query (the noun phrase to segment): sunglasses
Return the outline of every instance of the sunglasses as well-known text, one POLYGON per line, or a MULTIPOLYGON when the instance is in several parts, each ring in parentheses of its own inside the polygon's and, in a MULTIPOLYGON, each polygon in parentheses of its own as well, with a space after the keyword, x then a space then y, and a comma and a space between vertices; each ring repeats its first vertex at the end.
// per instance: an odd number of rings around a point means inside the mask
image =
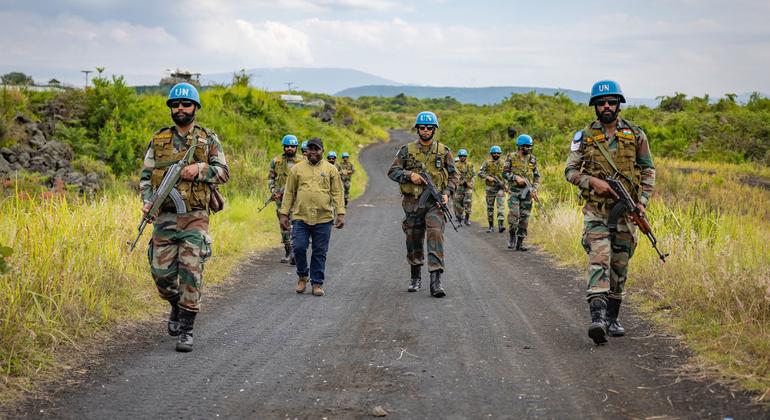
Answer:
POLYGON ((603 106, 606 104, 612 106, 618 105, 620 100, 616 99, 599 99, 594 102, 595 105, 599 106, 603 106))
POLYGON ((184 100, 175 100, 170 102, 169 102, 168 106, 173 109, 179 107, 180 105, 185 108, 194 106, 194 101, 184 100))
POLYGON ((417 128, 419 130, 423 130, 434 131, 436 127, 432 125, 418 125, 417 128))

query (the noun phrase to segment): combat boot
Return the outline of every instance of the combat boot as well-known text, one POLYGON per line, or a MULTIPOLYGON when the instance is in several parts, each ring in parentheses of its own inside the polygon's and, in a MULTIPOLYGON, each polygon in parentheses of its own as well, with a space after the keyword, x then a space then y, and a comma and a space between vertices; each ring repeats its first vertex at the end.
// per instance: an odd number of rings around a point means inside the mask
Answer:
POLYGON ((464 219, 464 223, 466 226, 470 226, 470 222, 469 219, 470 215, 467 213, 466 212, 464 219))
POLYGON ((509 237, 507 245, 508 250, 509 249, 513 249, 516 241, 515 238, 515 232, 513 229, 509 229, 509 237))
POLYGON ((421 265, 410 265, 411 274, 410 279, 410 284, 407 290, 409 292, 418 292, 421 288, 421 265))
POLYGON ((438 298, 442 298, 446 295, 445 291, 441 285, 440 279, 441 271, 437 269, 437 271, 430 272, 430 290, 431 296, 438 298))
POLYGON ((292 249, 290 253, 289 260, 289 265, 296 266, 295 254, 292 249))
POLYGON ((522 236, 518 236, 516 242, 516 250, 519 251, 526 251, 529 249, 523 245, 524 237, 522 236))
POLYGON ((183 308, 180 308, 179 320, 180 326, 180 332, 176 346, 176 351, 181 352, 191 352, 193 349, 193 334, 192 332, 195 318, 198 313, 189 311, 183 308))
POLYGON ((306 286, 309 280, 309 276, 299 276, 297 284, 295 288, 296 293, 301 294, 305 292, 306 286))
POLYGON ((603 344, 607 342, 607 327, 606 316, 607 302, 602 298, 594 298, 590 301, 589 305, 591 317, 591 325, 589 326, 588 333, 589 337, 597 344, 603 344))
POLYGON ((458 215, 456 215, 456 220, 459 228, 460 227, 461 227, 463 223, 463 219, 462 216, 458 215))
POLYGON ((492 233, 494 229, 494 224, 491 220, 489 223, 489 226, 486 232, 487 233, 492 233))
POLYGON ((498 233, 501 233, 505 231, 506 229, 504 225, 504 221, 502 220, 498 220, 498 233))
POLYGON ((282 263, 288 263, 292 258, 293 257, 292 252, 291 245, 289 244, 284 244, 285 252, 285 256, 279 261, 282 263))
POLYGON ((607 305, 607 315, 608 331, 610 336, 615 337, 620 337, 625 335, 625 329, 618 321, 619 310, 622 300, 618 299, 614 299, 610 298, 607 305))
POLYGON ((171 309, 168 320, 167 325, 168 334, 171 336, 178 336, 180 333, 179 317, 180 309, 178 304, 181 297, 177 294, 172 298, 168 300, 171 306, 171 309))

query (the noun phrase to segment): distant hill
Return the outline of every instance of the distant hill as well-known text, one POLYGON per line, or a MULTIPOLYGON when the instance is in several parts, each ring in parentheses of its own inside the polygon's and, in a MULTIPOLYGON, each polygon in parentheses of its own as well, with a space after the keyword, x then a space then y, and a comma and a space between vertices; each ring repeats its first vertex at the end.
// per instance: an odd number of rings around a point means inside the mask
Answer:
MULTIPOLYGON (((330 94, 356 86, 369 85, 397 85, 399 83, 357 70, 341 68, 252 68, 244 71, 251 76, 251 83, 254 87, 270 91, 284 91, 289 89, 287 83, 291 81, 291 89, 296 90, 330 94)), ((202 84, 228 84, 232 82, 233 72, 223 73, 203 74, 200 78, 202 84)))
MULTIPOLYGON (((419 98, 441 98, 449 96, 454 98, 461 102, 482 105, 498 103, 513 94, 525 94, 531 92, 544 95, 554 95, 558 93, 568 96, 575 102, 587 103, 590 96, 588 92, 566 89, 553 88, 509 86, 473 88, 465 87, 439 87, 404 85, 399 86, 379 85, 353 87, 338 92, 334 95, 356 98, 363 96, 373 96, 392 97, 402 93, 408 96, 419 98)), ((659 100, 646 98, 627 98, 630 105, 638 105, 657 106, 659 100)))

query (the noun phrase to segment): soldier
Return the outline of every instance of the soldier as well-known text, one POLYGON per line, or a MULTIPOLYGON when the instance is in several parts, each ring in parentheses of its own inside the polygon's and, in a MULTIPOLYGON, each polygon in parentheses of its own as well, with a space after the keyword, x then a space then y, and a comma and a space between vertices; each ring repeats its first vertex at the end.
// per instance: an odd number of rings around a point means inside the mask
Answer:
POLYGON ((295 264, 295 259, 292 252, 291 237, 291 233, 290 228, 285 228, 280 223, 280 215, 279 210, 281 207, 283 194, 286 181, 290 170, 297 163, 304 160, 304 156, 296 154, 298 143, 297 137, 293 135, 289 134, 284 136, 282 140, 283 154, 277 156, 271 161, 268 179, 268 184, 276 204, 276 214, 279 220, 279 227, 281 234, 281 238, 285 251, 285 255, 279 262, 286 263, 295 264))
POLYGON ((353 164, 349 160, 350 155, 346 152, 341 153, 342 161, 338 166, 340 173, 344 189, 344 197, 345 207, 347 208, 349 200, 349 191, 350 191, 352 175, 355 173, 355 168, 353 164))
POLYGON ((608 227, 608 214, 619 197, 604 179, 610 175, 620 179, 635 200, 642 216, 652 193, 655 182, 655 171, 647 137, 642 129, 628 121, 618 117, 625 99, 619 85, 612 80, 603 80, 593 84, 589 105, 594 107, 597 119, 582 130, 575 132, 565 170, 565 179, 580 188, 581 195, 586 201, 583 209, 584 225, 582 244, 588 254, 587 296, 592 320, 587 334, 597 344, 607 343, 607 333, 612 336, 623 336, 625 331, 618 321, 619 310, 623 296, 629 261, 637 244, 636 226, 626 218, 619 219, 616 230, 611 231, 608 227))
POLYGON ((535 156, 531 153, 533 145, 532 137, 526 134, 522 134, 516 139, 517 151, 509 153, 506 159, 502 176, 509 181, 509 198, 508 202, 509 210, 508 218, 509 234, 508 249, 514 248, 514 244, 517 251, 528 251, 523 245, 524 239, 527 235, 528 221, 531 211, 533 197, 537 199, 537 191, 540 181, 540 177, 535 156))
POLYGON ((331 234, 332 222, 336 213, 335 227, 339 229, 343 228, 345 211, 343 197, 342 185, 337 168, 330 162, 323 162, 323 141, 319 138, 314 138, 308 141, 308 159, 297 164, 291 170, 286 184, 284 201, 280 210, 280 221, 284 229, 288 229, 290 213, 293 216, 292 239, 295 253, 298 282, 295 289, 296 293, 304 293, 308 280, 312 285, 312 295, 322 297, 325 293, 322 287, 325 279, 325 261, 331 234), (310 268, 307 264, 307 248, 312 238, 312 251, 310 268))
POLYGON ((444 144, 433 140, 435 132, 438 128, 438 119, 433 112, 421 112, 417 115, 415 125, 419 138, 401 147, 396 156, 388 172, 389 178, 400 184, 400 190, 403 197, 402 204, 405 213, 402 228, 406 235, 407 260, 411 270, 409 292, 415 292, 421 289, 421 267, 424 262, 423 242, 427 235, 428 269, 430 276, 430 295, 439 299, 447 294, 441 285, 440 278, 444 270, 443 235, 445 221, 443 213, 436 204, 431 202, 423 207, 419 207, 419 199, 425 189, 425 183, 419 174, 424 173, 430 176, 436 188, 443 196, 443 202, 447 204, 449 195, 456 187, 458 179, 451 152, 444 144))
POLYGON ((327 161, 333 165, 336 167, 334 168, 338 168, 338 166, 336 163, 337 155, 335 151, 329 151, 327 155, 327 161))
POLYGON ((502 174, 504 165, 504 161, 500 158, 502 154, 502 149, 496 145, 490 148, 489 156, 479 170, 478 177, 485 180, 486 184, 485 191, 486 195, 488 228, 487 233, 493 232, 494 226, 494 218, 495 202, 497 209, 498 230, 500 234, 505 231, 504 222, 504 207, 505 191, 506 187, 502 178, 502 174))
POLYGON ((306 140, 301 143, 301 152, 304 157, 307 158, 307 147, 308 141, 306 140))
POLYGON ((151 274, 161 298, 167 300, 172 307, 166 327, 170 336, 178 336, 176 351, 189 352, 193 349, 193 325, 200 306, 204 264, 212 256, 211 239, 208 233, 210 204, 212 185, 226 183, 230 176, 222 145, 214 132, 195 123, 196 110, 201 108, 200 97, 195 87, 187 83, 180 83, 171 88, 166 103, 170 110, 174 126, 162 129, 154 133, 145 155, 140 178, 140 188, 143 201, 142 213, 148 214, 152 206, 151 198, 154 190, 158 188, 169 167, 184 157, 190 148, 194 147, 192 162, 183 168, 180 181, 176 187, 184 201, 188 213, 178 214, 170 198, 166 200, 153 220, 154 228, 148 251, 151 274))
POLYGON ((474 179, 476 173, 473 164, 468 161, 468 153, 466 149, 459 149, 458 156, 455 160, 456 162, 455 167, 458 173, 459 181, 457 188, 454 195, 454 201, 455 215, 459 225, 471 225, 469 220, 471 212, 473 195, 474 179))

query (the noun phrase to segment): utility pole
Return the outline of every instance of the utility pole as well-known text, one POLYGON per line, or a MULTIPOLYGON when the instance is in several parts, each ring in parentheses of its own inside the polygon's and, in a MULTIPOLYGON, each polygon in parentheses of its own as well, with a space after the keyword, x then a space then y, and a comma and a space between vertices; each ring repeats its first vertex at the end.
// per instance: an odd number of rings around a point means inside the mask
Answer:
POLYGON ((291 95, 292 92, 292 85, 295 83, 291 82, 285 82, 286 85, 287 83, 288 90, 291 95))
POLYGON ((83 88, 87 88, 88 86, 88 74, 94 72, 91 70, 81 70, 81 72, 85 74, 85 87, 83 88))

